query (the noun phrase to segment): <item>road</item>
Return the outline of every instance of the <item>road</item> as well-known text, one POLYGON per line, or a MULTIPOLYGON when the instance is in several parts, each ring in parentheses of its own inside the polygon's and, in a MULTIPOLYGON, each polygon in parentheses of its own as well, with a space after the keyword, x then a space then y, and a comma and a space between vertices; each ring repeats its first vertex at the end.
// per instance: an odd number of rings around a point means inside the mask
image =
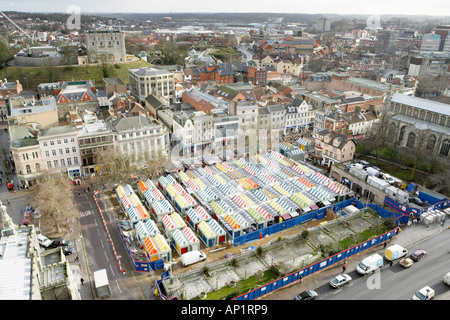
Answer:
POLYGON ((445 229, 436 224, 428 228, 422 223, 404 230, 392 241, 403 246, 411 253, 416 249, 425 249, 429 254, 418 262, 413 264, 408 270, 395 263, 391 266, 385 263, 380 272, 373 275, 363 276, 356 273, 356 267, 363 258, 375 253, 385 255, 383 246, 376 247, 349 258, 346 273, 352 277, 352 282, 339 289, 332 289, 327 282, 342 271, 340 264, 307 277, 300 283, 280 290, 260 298, 260 300, 290 300, 299 293, 305 290, 315 290, 319 295, 318 300, 408 300, 418 290, 426 285, 432 287, 436 292, 435 300, 450 300, 450 288, 442 282, 445 273, 450 272, 450 236, 449 221, 447 220, 445 229))
POLYGON ((450 272, 450 230, 444 229, 441 233, 409 248, 408 249, 410 254, 417 249, 423 249, 429 253, 418 262, 414 263, 410 268, 406 269, 396 263, 391 266, 385 264, 379 273, 372 276, 361 276, 354 271, 348 273, 353 279, 350 284, 334 291, 325 285, 317 290, 322 300, 407 300, 417 291, 425 286, 429 286, 435 290, 435 299, 450 299, 450 287, 444 284, 442 280, 445 273, 450 272))
POLYGON ((79 222, 82 237, 75 242, 77 247, 77 253, 85 259, 86 269, 88 274, 92 292, 90 297, 82 294, 82 299, 96 298, 94 290, 93 272, 99 269, 106 269, 112 294, 109 299, 122 300, 146 300, 150 296, 142 290, 140 282, 143 280, 148 282, 148 275, 136 273, 121 239, 113 216, 101 198, 99 204, 102 210, 106 224, 106 228, 95 203, 92 192, 83 192, 82 186, 74 190, 74 195, 79 214, 79 222), (117 254, 117 258, 113 249, 113 245, 117 254), (111 239, 108 237, 107 228, 111 239), (118 259, 120 259, 120 268, 118 259))

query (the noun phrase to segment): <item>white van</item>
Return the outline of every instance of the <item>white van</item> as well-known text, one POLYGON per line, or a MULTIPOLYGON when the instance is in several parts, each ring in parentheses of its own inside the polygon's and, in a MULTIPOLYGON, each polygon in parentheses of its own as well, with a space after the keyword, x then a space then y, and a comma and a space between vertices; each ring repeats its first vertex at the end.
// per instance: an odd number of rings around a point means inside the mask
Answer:
POLYGON ((385 259, 388 261, 393 261, 401 258, 407 255, 408 251, 404 248, 401 246, 397 244, 394 244, 386 249, 385 254, 385 259))
POLYGON ((450 272, 449 272, 445 274, 443 280, 443 281, 446 285, 450 286, 450 272))
POLYGON ((378 254, 374 254, 366 258, 357 266, 356 270, 359 274, 366 275, 364 274, 374 273, 375 271, 383 266, 383 258, 378 254))
POLYGON ((194 250, 189 252, 188 252, 181 255, 181 262, 183 266, 186 266, 205 260, 207 255, 199 250, 194 250))

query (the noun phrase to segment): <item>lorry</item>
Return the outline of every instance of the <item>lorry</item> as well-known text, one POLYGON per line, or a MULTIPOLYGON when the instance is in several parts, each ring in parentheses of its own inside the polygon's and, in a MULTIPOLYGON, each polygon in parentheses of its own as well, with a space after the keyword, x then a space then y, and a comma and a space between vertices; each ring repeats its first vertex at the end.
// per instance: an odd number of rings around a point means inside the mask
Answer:
POLYGON ((111 293, 107 274, 106 269, 101 269, 94 272, 94 281, 97 297, 100 299, 106 298, 112 295, 111 294, 111 293))
POLYGON ((384 256, 387 261, 393 261, 401 258, 407 255, 408 251, 406 249, 399 245, 398 244, 394 244, 386 249, 385 251, 385 255, 384 256))
POLYGON ((365 182, 367 178, 368 174, 367 172, 362 169, 359 169, 354 167, 350 169, 349 172, 351 175, 365 182))
POLYGON ((183 266, 187 266, 204 260, 206 259, 206 254, 199 250, 192 250, 194 251, 187 252, 181 255, 181 262, 183 266))
POLYGON ((407 203, 409 199, 409 195, 407 192, 403 191, 398 188, 394 186, 387 187, 385 191, 388 196, 397 202, 401 204, 405 204, 407 203))
POLYGON ((376 169, 372 167, 369 167, 364 170, 371 176, 373 176, 378 177, 379 175, 379 170, 376 170, 376 169))
POLYGON ((367 177, 367 183, 372 186, 384 192, 390 185, 388 182, 382 179, 380 179, 374 176, 371 176, 367 177))
POLYGON ((377 270, 383 266, 383 258, 378 254, 374 254, 370 256, 363 259, 357 267, 356 270, 359 274, 364 275, 371 273, 373 273, 377 270))

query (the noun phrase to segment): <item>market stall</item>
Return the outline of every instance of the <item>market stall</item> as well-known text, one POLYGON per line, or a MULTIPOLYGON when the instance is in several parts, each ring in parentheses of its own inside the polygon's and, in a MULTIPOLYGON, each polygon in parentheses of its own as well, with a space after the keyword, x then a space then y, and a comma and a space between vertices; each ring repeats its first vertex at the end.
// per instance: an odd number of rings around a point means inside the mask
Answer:
POLYGON ((246 190, 249 190, 254 189, 260 187, 249 177, 244 177, 246 178, 239 179, 238 183, 239 182, 246 190))
POLYGON ((145 252, 150 261, 154 261, 159 260, 159 250, 157 245, 153 238, 151 236, 147 236, 144 240, 143 244, 145 252))
POLYGON ((170 213, 174 212, 174 209, 167 199, 164 198, 163 200, 159 201, 155 201, 152 206, 152 213, 154 217, 157 222, 160 222, 162 217, 166 214, 170 214, 170 213))
POLYGON ((172 243, 178 253, 181 255, 185 253, 189 252, 189 242, 181 231, 180 229, 175 229, 171 234, 172 243))
POLYGON ((187 240, 189 244, 189 251, 198 250, 200 250, 200 243, 198 238, 194 232, 193 233, 192 229, 187 226, 186 226, 182 228, 181 231, 187 240))
POLYGON ((155 243, 158 247, 159 253, 159 258, 167 262, 171 261, 172 256, 170 247, 167 242, 167 241, 163 236, 162 234, 156 234, 153 238, 155 243))
POLYGON ((211 219, 210 215, 207 212, 204 208, 199 205, 197 207, 193 208, 189 208, 187 212, 186 213, 186 219, 190 226, 195 230, 197 230, 197 225, 202 221, 207 221, 211 219))
POLYGON ((161 219, 161 226, 168 238, 172 238, 172 233, 177 229, 178 229, 176 225, 171 216, 172 215, 166 214, 164 214, 161 219))
POLYGON ((310 198, 306 197, 303 193, 299 192, 300 193, 293 194, 288 198, 290 199, 299 206, 303 208, 304 207, 309 207, 315 204, 310 198))
POLYGON ((216 220, 212 219, 208 221, 207 222, 208 226, 212 229, 218 238, 217 242, 218 244, 223 243, 227 241, 226 232, 220 225, 216 220))
POLYGON ((201 221, 198 225, 197 232, 199 236, 207 247, 211 247, 215 246, 218 242, 218 238, 214 231, 211 228, 206 222, 207 221, 201 221))

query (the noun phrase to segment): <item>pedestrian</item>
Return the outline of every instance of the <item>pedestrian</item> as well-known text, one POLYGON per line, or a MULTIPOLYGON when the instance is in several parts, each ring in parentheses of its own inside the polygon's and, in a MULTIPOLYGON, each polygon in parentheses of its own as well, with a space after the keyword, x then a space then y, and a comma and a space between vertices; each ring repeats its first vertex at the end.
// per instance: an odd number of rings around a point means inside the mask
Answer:
POLYGON ((346 267, 344 264, 342 267, 342 272, 344 273, 346 271, 346 267))
POLYGON ((387 242, 384 242, 384 248, 386 248, 387 244, 387 242))
POLYGON ((81 197, 81 193, 79 191, 78 196, 81 197))
POLYGON ((10 203, 10 202, 8 198, 7 200, 8 206, 10 203))
POLYGON ((84 279, 82 277, 80 280, 82 285, 84 285, 84 279))
POLYGON ((89 192, 90 188, 88 186, 87 188, 87 192, 89 192))
POLYGON ((78 261, 79 257, 78 259, 78 255, 75 259, 75 261, 78 261))
POLYGON ((390 268, 393 264, 393 261, 391 260, 389 264, 390 268))
POLYGON ((302 276, 300 276, 299 279, 299 284, 303 283, 302 282, 302 276))

